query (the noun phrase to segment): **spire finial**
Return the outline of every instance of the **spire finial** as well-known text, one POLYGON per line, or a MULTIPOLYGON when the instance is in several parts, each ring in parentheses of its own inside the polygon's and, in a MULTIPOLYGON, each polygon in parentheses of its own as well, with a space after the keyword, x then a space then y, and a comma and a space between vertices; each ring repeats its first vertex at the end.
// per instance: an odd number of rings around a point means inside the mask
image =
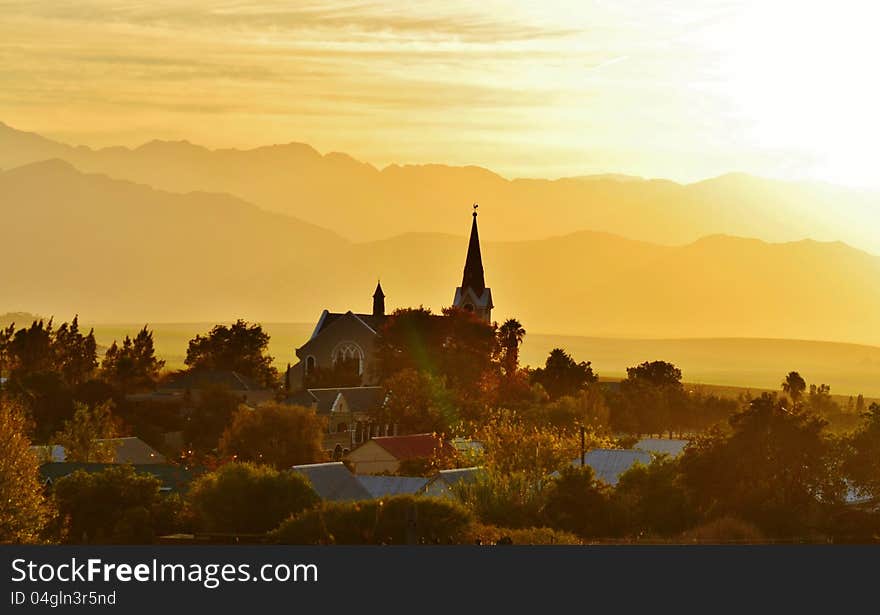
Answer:
POLYGON ((473 216, 476 218, 478 214, 477 210, 479 206, 478 203, 475 202, 473 205, 473 216))

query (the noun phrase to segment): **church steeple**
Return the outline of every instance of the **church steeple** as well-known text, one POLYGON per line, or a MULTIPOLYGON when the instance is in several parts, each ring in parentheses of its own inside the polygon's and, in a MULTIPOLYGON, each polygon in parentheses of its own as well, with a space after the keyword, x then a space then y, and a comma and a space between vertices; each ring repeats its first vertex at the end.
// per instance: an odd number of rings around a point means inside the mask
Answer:
POLYGON ((485 282, 478 231, 477 220, 477 205, 474 204, 473 218, 468 249, 461 287, 463 289, 472 288, 477 296, 482 295, 485 288, 485 282))
POLYGON ((491 321, 491 311, 494 306, 492 302, 491 290, 486 287, 481 252, 477 222, 477 211, 478 205, 474 204, 473 218, 468 248, 461 286, 456 289, 453 305, 458 308, 474 312, 486 321, 491 321))
POLYGON ((373 295, 373 316, 385 316, 385 295, 381 286, 381 282, 377 282, 377 286, 373 295))

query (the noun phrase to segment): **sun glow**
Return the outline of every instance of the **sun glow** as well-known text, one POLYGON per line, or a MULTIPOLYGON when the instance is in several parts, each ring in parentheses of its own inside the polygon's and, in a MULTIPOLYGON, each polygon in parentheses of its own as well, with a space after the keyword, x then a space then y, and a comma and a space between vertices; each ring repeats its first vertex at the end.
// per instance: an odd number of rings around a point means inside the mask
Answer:
POLYGON ((875 28, 880 21, 880 5, 874 2, 815 3, 782 1, 751 4, 709 47, 716 45, 721 59, 719 67, 732 112, 742 118, 749 129, 745 138, 760 149, 790 151, 790 170, 794 174, 854 185, 877 185, 876 149, 880 138, 880 81, 877 77, 877 60, 880 56, 880 41, 875 28))

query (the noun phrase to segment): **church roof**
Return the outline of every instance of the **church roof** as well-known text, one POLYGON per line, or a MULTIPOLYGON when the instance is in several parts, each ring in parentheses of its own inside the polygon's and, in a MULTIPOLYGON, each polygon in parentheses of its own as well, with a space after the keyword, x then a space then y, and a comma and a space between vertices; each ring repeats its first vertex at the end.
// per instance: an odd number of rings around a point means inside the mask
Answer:
POLYGON ((363 322, 368 327, 377 333, 380 331, 387 317, 383 315, 377 315, 348 312, 342 313, 336 313, 325 311, 312 335, 313 338, 320 334, 322 331, 347 314, 351 314, 363 322))
POLYGON ((477 212, 474 211, 470 237, 461 287, 463 289, 472 289, 477 296, 482 296, 486 288, 481 253, 477 223, 477 212))
POLYGON ((374 298, 379 297, 380 297, 384 298, 385 296, 384 292, 381 286, 381 282, 377 282, 377 286, 374 292, 373 296, 374 298))
POLYGON ((345 399, 351 412, 365 413, 380 407, 384 401, 383 387, 370 386, 372 387, 355 387, 308 389, 308 393, 315 399, 317 404, 316 409, 317 413, 330 413, 338 396, 342 395, 345 399))

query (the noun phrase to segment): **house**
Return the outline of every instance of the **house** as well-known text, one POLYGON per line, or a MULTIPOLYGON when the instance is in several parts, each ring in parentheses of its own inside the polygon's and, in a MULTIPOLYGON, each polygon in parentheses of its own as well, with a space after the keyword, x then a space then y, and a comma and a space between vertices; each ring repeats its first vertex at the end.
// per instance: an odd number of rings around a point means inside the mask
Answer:
MULTIPOLYGON (((385 294, 380 282, 374 291, 372 312, 366 313, 350 311, 342 312, 323 310, 309 339, 294 351, 298 361, 288 369, 287 378, 292 390, 309 388, 309 379, 319 370, 331 370, 343 364, 349 365, 360 379, 360 385, 375 385, 378 380, 375 346, 386 321, 385 294)), ((486 286, 477 223, 477 213, 475 204, 471 230, 461 285, 456 287, 452 305, 476 314, 487 322, 491 322, 491 312, 494 307, 491 290, 486 286)))
POLYGON ((322 463, 293 466, 292 471, 306 477, 314 490, 324 501, 355 501, 369 499, 373 496, 370 492, 349 470, 342 462, 322 463))
MULTIPOLYGON (((137 437, 123 437, 107 439, 96 439, 94 442, 105 446, 114 451, 114 458, 111 464, 132 464, 136 465, 157 464, 165 464, 167 460, 164 456, 137 437)), ((31 449, 35 451, 40 460, 59 463, 66 461, 66 452, 63 446, 58 445, 32 446, 31 449)))
POLYGON ((293 394, 284 400, 285 404, 298 405, 314 408, 318 416, 326 418, 327 429, 323 439, 323 449, 333 455, 334 460, 339 460, 357 445, 374 436, 396 435, 396 425, 374 423, 371 418, 376 410, 384 404, 385 398, 384 388, 377 386, 363 386, 361 387, 319 388, 306 389, 293 394))
MULTIPOLYGON (((612 486, 617 484, 621 475, 639 463, 647 466, 652 462, 653 456, 648 452, 640 450, 622 449, 593 449, 586 453, 584 461, 593 471, 596 478, 612 486)), ((581 467, 581 458, 572 461, 572 466, 581 467)))
POLYGON ((346 458, 353 467, 356 474, 371 474, 396 473, 400 468, 402 462, 431 459, 444 452, 442 440, 435 434, 424 433, 410 435, 377 437, 369 440, 349 453, 346 458))
POLYGON ((425 495, 435 497, 455 497, 454 488, 457 484, 475 482, 484 468, 477 466, 476 467, 460 468, 444 470, 439 471, 435 476, 431 478, 424 491, 425 495))
POLYGON ((654 455, 667 455, 670 457, 676 457, 682 453, 691 440, 685 439, 644 438, 638 441, 632 448, 636 450, 640 450, 648 452, 654 455))
MULTIPOLYGON (((131 464, 137 474, 148 474, 158 478, 161 484, 160 491, 164 493, 185 491, 189 485, 196 477, 205 471, 200 468, 188 468, 164 463, 131 464)), ((42 481, 47 486, 51 486, 58 480, 77 471, 83 471, 87 473, 98 473, 110 468, 119 467, 120 464, 97 463, 59 462, 49 462, 41 465, 39 470, 42 481)))

